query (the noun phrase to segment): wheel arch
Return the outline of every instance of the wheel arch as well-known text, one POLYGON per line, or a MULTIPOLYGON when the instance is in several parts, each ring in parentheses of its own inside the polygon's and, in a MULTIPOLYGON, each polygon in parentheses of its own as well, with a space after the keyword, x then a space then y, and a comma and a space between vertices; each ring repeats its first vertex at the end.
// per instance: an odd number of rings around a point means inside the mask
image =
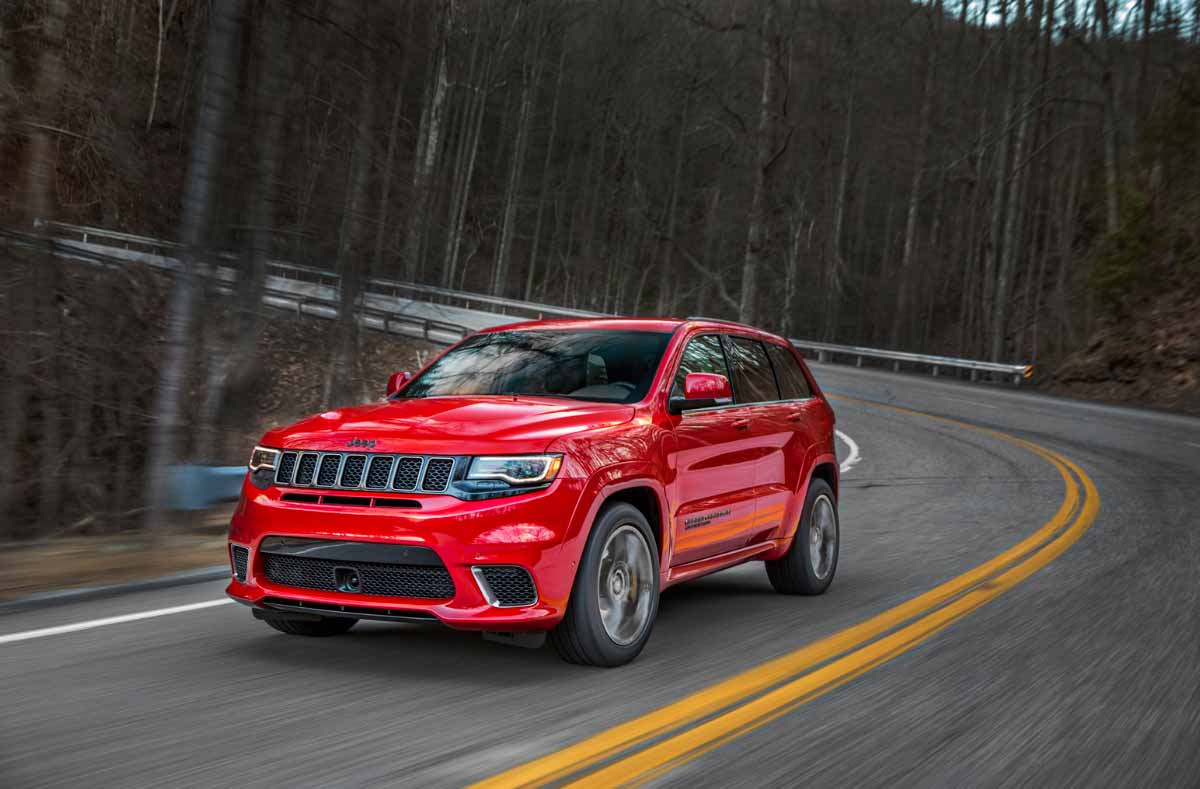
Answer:
POLYGON ((839 485, 840 473, 839 468, 835 460, 829 459, 821 459, 814 467, 810 475, 810 483, 812 479, 820 479, 824 481, 829 485, 833 492, 835 501, 839 498, 839 485))
POLYGON ((665 556, 666 535, 665 522, 663 517, 664 507, 658 491, 650 485, 634 483, 627 487, 622 487, 607 494, 600 503, 597 513, 614 503, 627 503, 639 510, 649 523, 656 542, 656 548, 661 562, 665 556))

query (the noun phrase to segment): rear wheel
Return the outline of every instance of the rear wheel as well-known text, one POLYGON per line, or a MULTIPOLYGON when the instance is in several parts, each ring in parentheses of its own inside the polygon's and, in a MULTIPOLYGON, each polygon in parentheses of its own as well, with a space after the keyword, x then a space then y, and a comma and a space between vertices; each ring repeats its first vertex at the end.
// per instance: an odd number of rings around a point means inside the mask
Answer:
POLYGON ((629 504, 619 503, 603 509, 593 526, 581 560, 564 620, 550 634, 551 643, 562 658, 573 663, 611 667, 630 662, 640 653, 649 637, 657 611, 659 587, 659 564, 655 541, 648 522, 638 509, 629 504))
POLYGON ((348 631, 357 623, 357 619, 345 617, 322 617, 316 620, 281 618, 269 618, 264 621, 271 627, 285 634, 315 637, 324 637, 342 634, 348 631))
POLYGON ((774 588, 780 593, 811 595, 821 594, 828 588, 835 574, 839 555, 840 533, 836 502, 832 489, 825 480, 814 478, 810 483, 801 519, 789 551, 781 558, 765 562, 768 577, 774 588))

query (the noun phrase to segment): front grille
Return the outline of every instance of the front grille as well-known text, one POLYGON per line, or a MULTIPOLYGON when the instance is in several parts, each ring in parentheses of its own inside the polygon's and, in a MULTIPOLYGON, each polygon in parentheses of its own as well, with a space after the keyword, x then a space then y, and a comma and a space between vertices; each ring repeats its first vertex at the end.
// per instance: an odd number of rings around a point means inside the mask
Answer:
POLYGON ((422 489, 426 491, 441 491, 445 490, 454 467, 454 460, 447 458, 434 458, 429 461, 422 482, 422 489))
POLYGON ((404 457, 399 459, 399 464, 392 487, 398 490, 414 490, 417 485, 423 460, 419 457, 404 457))
POLYGON ((445 492, 454 476, 456 461, 454 457, 434 456, 370 454, 349 454, 334 452, 287 451, 281 454, 274 482, 280 486, 313 487, 358 490, 386 490, 435 493, 445 492))
POLYGON ((280 484, 289 484, 293 478, 297 457, 297 453, 293 452, 284 452, 280 459, 276 475, 276 482, 280 484))
POLYGON ((274 583, 285 586, 324 591, 339 591, 335 568, 351 568, 357 571, 361 584, 361 595, 433 599, 446 599, 454 596, 455 588, 449 573, 444 566, 391 564, 323 559, 291 555, 265 553, 263 561, 267 578, 274 583))
POLYGON ((359 487, 361 483, 366 463, 366 456, 362 455, 347 456, 342 473, 340 483, 342 487, 359 487))
POLYGON ((295 484, 299 486, 306 486, 312 483, 317 462, 319 455, 314 453, 306 453, 301 456, 298 464, 295 479, 295 484))
POLYGON ((536 588, 528 571, 520 566, 479 566, 475 568, 478 576, 482 576, 482 580, 491 592, 493 604, 502 607, 509 607, 533 605, 537 600, 536 588))
POLYGON ((338 471, 341 464, 342 456, 339 454, 326 454, 321 457, 316 484, 323 487, 330 487, 334 486, 338 478, 338 471))
POLYGON ((367 476, 366 488, 379 489, 386 488, 394 460, 391 456, 374 456, 371 460, 367 476))
POLYGON ((233 572, 234 576, 239 582, 245 582, 247 575, 248 557, 249 551, 247 547, 236 545, 231 545, 231 555, 233 572))

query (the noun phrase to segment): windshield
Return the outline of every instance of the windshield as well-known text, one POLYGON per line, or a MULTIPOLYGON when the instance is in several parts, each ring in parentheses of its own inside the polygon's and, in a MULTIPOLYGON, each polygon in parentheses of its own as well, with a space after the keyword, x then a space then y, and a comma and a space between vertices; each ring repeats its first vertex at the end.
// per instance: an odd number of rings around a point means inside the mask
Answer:
POLYGON ((599 330, 585 331, 563 330, 525 330, 482 334, 470 338, 444 355, 405 388, 399 396, 405 398, 465 395, 521 395, 562 397, 601 402, 632 403, 645 398, 671 334, 662 332, 599 330))

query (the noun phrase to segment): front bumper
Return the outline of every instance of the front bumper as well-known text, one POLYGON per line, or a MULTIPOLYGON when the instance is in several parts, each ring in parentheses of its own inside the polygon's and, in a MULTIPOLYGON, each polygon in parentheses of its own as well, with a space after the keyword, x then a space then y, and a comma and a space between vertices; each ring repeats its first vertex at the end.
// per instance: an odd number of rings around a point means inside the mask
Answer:
MULTIPOLYGON (((386 495, 390 498, 417 501, 419 509, 343 504, 306 503, 282 500, 283 494, 325 494, 319 489, 279 488, 258 489, 246 481, 230 527, 230 543, 250 549, 244 579, 233 578, 226 591, 233 599, 262 610, 309 611, 383 619, 436 620, 455 628, 500 631, 551 629, 564 615, 579 558, 563 544, 575 518, 583 489, 582 480, 560 477, 547 489, 508 498, 468 502, 446 495, 386 495), (311 589, 279 584, 267 577, 261 543, 268 537, 302 538, 429 548, 442 561, 453 582, 453 595, 443 599, 414 598, 311 589), (489 603, 472 568, 483 565, 512 565, 528 569, 538 593, 533 605, 501 607, 489 603)), ((372 498, 374 494, 337 491, 338 497, 372 498)))

